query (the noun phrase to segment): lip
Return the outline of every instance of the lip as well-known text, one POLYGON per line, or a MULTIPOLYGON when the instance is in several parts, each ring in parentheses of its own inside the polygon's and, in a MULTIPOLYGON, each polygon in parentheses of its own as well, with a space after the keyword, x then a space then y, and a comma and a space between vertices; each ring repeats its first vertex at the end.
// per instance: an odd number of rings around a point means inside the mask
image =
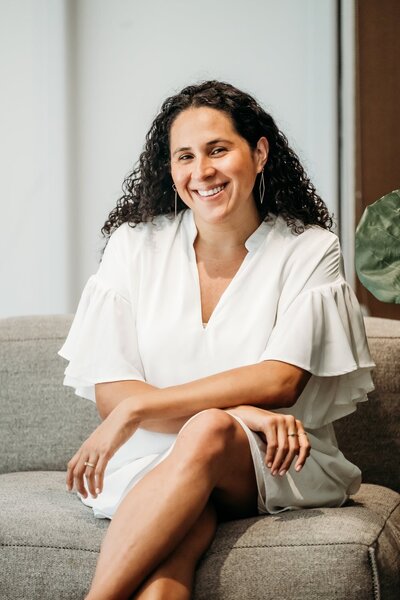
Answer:
POLYGON ((193 190, 194 192, 198 192, 199 190, 202 192, 208 192, 211 190, 212 190, 217 187, 221 187, 223 184, 224 188, 227 184, 226 180, 225 182, 219 183, 214 183, 214 185, 211 185, 206 188, 194 188, 193 190))
POLYGON ((206 188, 201 188, 202 193, 203 192, 207 192, 211 190, 219 187, 224 186, 222 190, 221 190, 215 194, 210 196, 203 196, 199 193, 198 189, 192 189, 191 191, 197 195, 195 196, 203 201, 211 201, 216 199, 225 191, 228 184, 226 181, 225 183, 215 184, 206 188))
POLYGON ((227 182, 222 182, 220 183, 216 183, 206 188, 194 188, 192 191, 198 192, 199 190, 203 192, 207 192, 218 187, 224 186, 225 188, 227 184, 227 182))

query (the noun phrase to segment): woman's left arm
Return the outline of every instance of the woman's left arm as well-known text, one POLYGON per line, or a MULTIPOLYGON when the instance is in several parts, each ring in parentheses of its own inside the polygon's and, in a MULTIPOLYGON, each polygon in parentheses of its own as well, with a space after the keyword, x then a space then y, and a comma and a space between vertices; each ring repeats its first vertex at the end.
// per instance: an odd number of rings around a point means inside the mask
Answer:
POLYGON ((95 497, 102 489, 104 472, 106 464, 115 452, 134 432, 143 423, 150 421, 154 422, 188 417, 210 408, 228 409, 242 405, 250 405, 265 409, 289 407, 294 404, 304 388, 311 374, 296 366, 278 361, 269 360, 256 364, 237 368, 179 385, 160 389, 156 388, 124 398, 118 403, 101 424, 84 443, 68 464, 67 477, 67 489, 76 488, 83 496, 87 495, 83 482, 85 474, 90 492, 95 497))
POLYGON ((180 385, 154 390, 145 394, 127 398, 121 402, 126 408, 127 412, 140 421, 145 421, 149 419, 170 419, 190 416, 208 408, 218 408, 222 409, 242 405, 250 405, 266 409, 287 408, 294 404, 310 378, 311 374, 297 366, 278 361, 268 360, 257 364, 236 368, 180 385))

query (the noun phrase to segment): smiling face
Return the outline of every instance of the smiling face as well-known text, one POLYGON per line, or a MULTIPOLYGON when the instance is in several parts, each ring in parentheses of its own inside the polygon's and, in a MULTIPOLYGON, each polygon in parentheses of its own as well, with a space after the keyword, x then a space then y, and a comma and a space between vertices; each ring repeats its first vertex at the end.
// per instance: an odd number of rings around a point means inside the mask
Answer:
POLYGON ((266 138, 260 138, 255 149, 250 148, 248 142, 235 131, 232 121, 225 112, 212 108, 201 107, 187 109, 178 115, 171 127, 170 137, 171 175, 180 198, 195 214, 197 218, 209 223, 218 223, 253 218, 258 213, 252 192, 257 174, 262 171, 268 155, 268 143, 266 138))

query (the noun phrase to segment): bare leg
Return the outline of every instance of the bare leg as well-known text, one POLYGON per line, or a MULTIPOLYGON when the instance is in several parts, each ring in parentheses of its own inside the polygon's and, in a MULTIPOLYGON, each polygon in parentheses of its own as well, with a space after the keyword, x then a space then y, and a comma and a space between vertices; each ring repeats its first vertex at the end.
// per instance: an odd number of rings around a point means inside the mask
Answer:
POLYGON ((110 525, 103 543, 94 579, 87 600, 126 600, 160 564, 176 549, 199 518, 205 507, 213 490, 229 508, 231 518, 248 516, 256 514, 257 487, 252 459, 246 434, 236 420, 224 411, 213 409, 201 413, 179 434, 173 450, 165 460, 143 478, 129 493, 121 504, 110 525))
POLYGON ((135 600, 190 600, 195 570, 198 561, 210 545, 215 534, 217 523, 215 509, 209 502, 200 517, 178 547, 169 556, 148 578, 134 597, 135 600))

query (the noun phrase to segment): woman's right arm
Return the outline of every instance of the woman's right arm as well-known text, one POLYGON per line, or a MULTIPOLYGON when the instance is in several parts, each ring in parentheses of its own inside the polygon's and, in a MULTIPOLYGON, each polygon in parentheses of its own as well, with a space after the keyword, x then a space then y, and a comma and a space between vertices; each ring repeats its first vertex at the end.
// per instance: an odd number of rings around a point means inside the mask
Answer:
MULTIPOLYGON (((128 397, 133 397, 137 394, 143 395, 147 391, 151 391, 158 388, 145 382, 136 380, 128 380, 124 381, 119 381, 96 384, 95 388, 96 404, 98 412, 102 420, 106 418, 122 400, 128 397)), ((149 420, 141 422, 140 427, 147 430, 162 433, 178 433, 189 417, 181 417, 181 418, 154 420, 149 420)))

